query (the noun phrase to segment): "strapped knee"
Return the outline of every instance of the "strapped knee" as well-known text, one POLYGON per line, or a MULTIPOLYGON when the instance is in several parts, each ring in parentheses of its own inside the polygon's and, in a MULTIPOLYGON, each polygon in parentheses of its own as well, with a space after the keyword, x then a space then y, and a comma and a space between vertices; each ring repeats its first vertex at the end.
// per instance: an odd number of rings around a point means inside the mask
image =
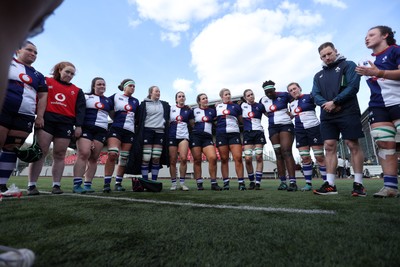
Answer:
POLYGON ((313 152, 314 152, 314 156, 317 156, 315 157, 320 156, 324 156, 324 150, 322 149, 314 149, 313 152))
MULTIPOLYGON (((396 128, 392 126, 380 126, 371 130, 371 136, 374 138, 375 142, 395 142, 396 130, 396 128)), ((378 151, 378 156, 383 159, 386 159, 386 156, 394 155, 396 153, 396 149, 391 149, 381 148, 379 144, 380 143, 377 143, 378 151)))
POLYGON ((250 149, 245 149, 244 152, 245 157, 252 157, 252 151, 254 150, 250 149))
POLYGON ((114 154, 118 155, 119 153, 119 148, 117 147, 110 147, 109 146, 108 151, 109 156, 110 154, 114 154))
POLYGON ((263 153, 263 148, 259 147, 256 147, 255 150, 255 154, 258 155, 262 155, 263 153))
POLYGON ((151 160, 152 150, 152 149, 150 146, 149 148, 145 147, 144 149, 143 147, 143 152, 142 159, 143 161, 148 162, 151 160))
POLYGON ((299 150, 299 155, 302 157, 310 157, 310 150, 299 150))
POLYGON ((124 167, 126 166, 129 155, 130 154, 129 151, 121 151, 119 157, 119 161, 118 161, 120 166, 124 167))
POLYGON ((160 158, 162 153, 162 148, 153 148, 152 150, 153 158, 160 158))
POLYGON ((281 145, 279 144, 274 144, 273 147, 274 151, 279 151, 281 147, 281 145))

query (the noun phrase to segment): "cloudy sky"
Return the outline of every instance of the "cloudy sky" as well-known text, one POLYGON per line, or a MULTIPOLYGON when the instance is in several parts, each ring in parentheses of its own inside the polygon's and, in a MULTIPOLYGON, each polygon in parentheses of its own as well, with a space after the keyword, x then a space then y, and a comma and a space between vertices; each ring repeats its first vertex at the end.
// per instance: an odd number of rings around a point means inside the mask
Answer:
MULTIPOLYGON (((117 86, 124 78, 133 78, 136 82, 135 96, 140 100, 146 97, 148 89, 152 84, 160 87, 162 99, 174 104, 174 96, 177 91, 186 91, 187 104, 193 104, 198 93, 205 92, 212 99, 217 99, 220 88, 230 88, 233 95, 241 95, 245 88, 253 88, 258 99, 263 95, 261 84, 266 80, 275 80, 278 90, 286 90, 286 85, 293 81, 299 82, 305 93, 310 92, 314 74, 322 67, 317 50, 318 46, 325 41, 333 41, 342 55, 356 62, 368 56, 371 52, 365 47, 364 38, 368 28, 378 25, 387 25, 400 32, 399 10, 400 2, 391 0, 372 1, 368 0, 305 0, 301 1, 259 0, 116 0, 100 0, 92 1, 66 0, 46 22, 44 32, 31 40, 37 45, 39 54, 34 66, 46 76, 58 61, 71 61, 77 68, 77 74, 73 82, 85 91, 89 91, 91 79, 99 75, 106 80, 108 96, 118 91, 117 86)), ((359 96, 362 112, 367 107, 369 91, 363 80, 359 96)))

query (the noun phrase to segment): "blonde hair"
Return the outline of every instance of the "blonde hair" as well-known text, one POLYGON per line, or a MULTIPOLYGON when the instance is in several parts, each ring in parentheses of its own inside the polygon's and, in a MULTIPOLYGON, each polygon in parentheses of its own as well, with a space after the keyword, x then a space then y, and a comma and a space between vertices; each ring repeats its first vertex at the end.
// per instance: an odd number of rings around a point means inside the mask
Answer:
POLYGON ((220 91, 219 95, 222 99, 224 92, 229 91, 230 93, 230 89, 224 88, 220 90, 220 91))

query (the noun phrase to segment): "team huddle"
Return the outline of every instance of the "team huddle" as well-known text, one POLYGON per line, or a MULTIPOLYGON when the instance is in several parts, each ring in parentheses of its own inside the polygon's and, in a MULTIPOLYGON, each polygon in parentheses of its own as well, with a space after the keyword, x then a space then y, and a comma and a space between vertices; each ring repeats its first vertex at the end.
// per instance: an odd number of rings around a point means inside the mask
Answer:
POLYGON ((263 148, 267 141, 261 121, 263 115, 268 118, 268 133, 276 158, 277 171, 280 181, 278 189, 291 192, 298 191, 292 147, 294 139, 300 155, 303 173, 306 183, 301 191, 310 191, 319 195, 333 195, 338 193, 335 183, 337 163, 337 142, 341 135, 349 149, 354 175, 352 196, 367 196, 363 183, 363 167, 364 155, 358 140, 363 137, 360 108, 357 99, 361 76, 365 76, 371 91, 369 110, 371 134, 377 144, 379 161, 382 166, 384 186, 374 197, 396 197, 398 193, 396 135, 400 135, 400 49, 396 44, 392 29, 386 26, 376 26, 369 30, 365 39, 367 47, 372 49, 374 59, 358 65, 339 54, 332 42, 325 42, 317 48, 324 67, 314 76, 312 92, 306 95, 298 83, 292 82, 287 85, 286 91, 276 91, 275 82, 268 80, 261 84, 265 94, 258 102, 251 88, 244 90, 240 104, 232 102, 230 89, 220 89, 220 101, 213 106, 209 106, 207 94, 202 93, 197 96, 197 107, 191 108, 187 106, 185 92, 176 92, 174 105, 160 99, 160 88, 154 85, 149 88, 147 97, 141 101, 134 97, 135 83, 134 79, 123 79, 118 87, 121 92, 106 98, 106 81, 98 76, 92 80, 90 93, 85 93, 71 82, 76 72, 75 66, 69 62, 60 62, 53 67, 51 77, 45 77, 31 66, 36 59, 37 47, 27 40, 16 53, 9 70, 9 80, 4 104, 0 116, 0 191, 8 191, 7 183, 16 166, 19 149, 32 131, 43 156, 29 164, 28 185, 28 195, 38 195, 37 182, 50 146, 53 142, 52 194, 62 194, 61 181, 64 170, 66 152, 72 140, 76 141, 77 157, 73 170, 73 193, 93 193, 92 182, 97 169, 97 162, 103 147, 107 145, 108 155, 104 170, 104 181, 103 192, 126 191, 122 184, 125 174, 141 175, 144 180, 156 181, 163 165, 169 167, 171 182, 170 190, 190 190, 185 183, 189 149, 193 157, 193 169, 198 191, 205 189, 202 174, 203 153, 207 160, 211 190, 219 191, 230 189, 229 161, 232 154, 239 190, 260 190, 263 172, 263 148), (321 188, 313 189, 312 183, 313 165, 312 154, 324 180, 321 188), (217 183, 217 155, 215 146, 219 152, 222 184, 217 183), (317 105, 321 108, 320 119, 316 113, 317 105), (115 183, 111 187, 116 165, 115 183), (244 167, 248 173, 245 178, 244 167))

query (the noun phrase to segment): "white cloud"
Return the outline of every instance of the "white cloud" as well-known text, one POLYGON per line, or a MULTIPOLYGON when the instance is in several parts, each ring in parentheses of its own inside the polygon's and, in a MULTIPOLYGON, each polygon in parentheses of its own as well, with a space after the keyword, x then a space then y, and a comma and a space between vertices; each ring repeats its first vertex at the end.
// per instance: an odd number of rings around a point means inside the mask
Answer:
POLYGON ((177 78, 173 83, 173 88, 174 88, 176 92, 181 91, 186 93, 191 92, 193 91, 192 87, 193 85, 193 81, 179 78, 177 78))
POLYGON ((179 45, 181 38, 180 33, 168 32, 161 32, 161 39, 162 41, 166 41, 170 42, 173 47, 175 47, 179 45))
POLYGON ((139 15, 142 19, 148 19, 154 21, 166 30, 177 31, 186 31, 189 27, 189 22, 194 21, 200 21, 208 18, 216 14, 219 9, 218 1, 214 0, 199 0, 195 1, 179 0, 154 0, 150 1, 146 0, 129 0, 128 3, 136 5, 139 15))
MULTIPOLYGON (((224 87, 230 88, 233 95, 241 95, 245 88, 253 88, 258 98, 263 94, 261 87, 262 82, 268 79, 275 80, 278 90, 285 90, 288 83, 294 81, 300 82, 305 81, 312 83, 313 74, 320 69, 320 62, 317 51, 318 45, 315 41, 321 36, 304 34, 315 25, 321 23, 322 19, 320 15, 301 10, 295 5, 285 2, 276 10, 258 9, 251 13, 236 13, 227 15, 208 25, 194 40, 191 45, 192 59, 192 64, 199 78, 198 91, 206 92, 212 100, 217 98, 219 90, 224 87)), ((307 94, 311 89, 310 84, 303 88, 307 94)))
POLYGON ((133 28, 135 28, 143 22, 140 20, 129 19, 129 26, 133 28))
POLYGON ((323 4, 328 5, 339 8, 344 9, 348 8, 347 7, 347 6, 343 1, 337 0, 314 0, 315 3, 323 4))
POLYGON ((261 2, 262 4, 262 0, 237 0, 235 4, 233 6, 235 10, 242 12, 246 12, 253 11, 261 2))
POLYGON ((218 13, 221 8, 224 8, 225 4, 219 5, 217 0, 198 0, 194 1, 180 0, 128 0, 129 4, 136 5, 139 17, 143 20, 149 20, 153 21, 169 33, 162 33, 161 37, 163 41, 170 41, 174 47, 180 44, 180 35, 176 33, 185 32, 189 30, 193 22, 202 21, 211 17, 218 13))

